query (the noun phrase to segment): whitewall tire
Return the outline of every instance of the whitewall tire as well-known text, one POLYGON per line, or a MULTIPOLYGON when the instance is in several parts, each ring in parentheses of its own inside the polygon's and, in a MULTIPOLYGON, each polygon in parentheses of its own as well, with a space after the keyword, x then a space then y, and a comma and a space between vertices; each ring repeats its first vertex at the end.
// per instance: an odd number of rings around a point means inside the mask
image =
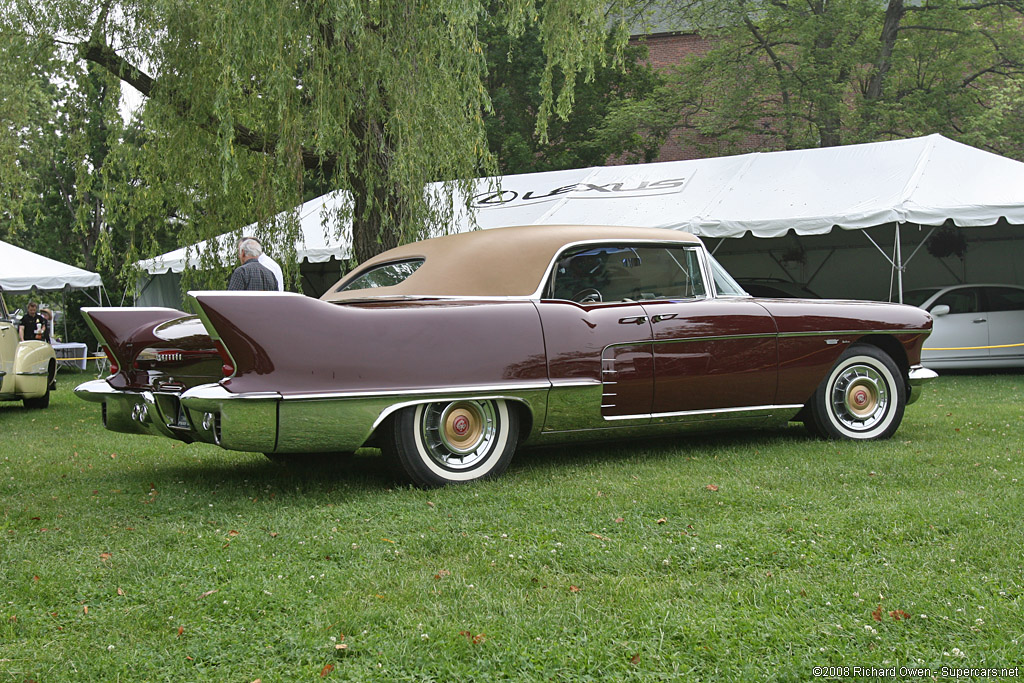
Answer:
POLYGON ((500 475, 507 467, 518 442, 518 413, 504 399, 443 401, 420 404, 403 408, 392 419, 381 448, 417 486, 433 487, 456 483, 465 483, 500 475))
POLYGON ((889 355, 877 347, 865 344, 855 344, 845 351, 816 391, 811 401, 810 420, 807 425, 812 431, 825 438, 863 440, 885 439, 891 437, 902 421, 907 399, 906 383, 899 368, 889 355))

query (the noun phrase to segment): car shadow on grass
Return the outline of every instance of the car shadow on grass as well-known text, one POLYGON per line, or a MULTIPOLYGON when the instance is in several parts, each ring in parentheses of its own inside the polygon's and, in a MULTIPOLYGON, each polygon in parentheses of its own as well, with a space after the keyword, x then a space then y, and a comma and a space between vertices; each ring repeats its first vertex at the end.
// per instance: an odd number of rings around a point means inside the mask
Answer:
MULTIPOLYGON (((160 490, 170 484, 184 485, 191 490, 215 491, 221 496, 251 497, 254 491, 299 493, 314 496, 329 494, 332 498, 346 498, 412 486, 376 449, 363 449, 355 454, 315 454, 281 458, 276 462, 258 454, 224 453, 151 461, 146 468, 124 471, 123 477, 136 479, 139 486, 152 486, 160 490)), ((813 440, 800 425, 778 428, 715 434, 691 434, 684 437, 658 437, 537 447, 525 447, 516 453, 502 479, 554 475, 583 467, 596 467, 619 463, 657 463, 684 458, 698 460, 725 455, 734 455, 738 463, 765 444, 805 443, 813 440)))
POLYGON ((627 461, 659 462, 681 458, 700 459, 711 455, 734 454, 739 460, 763 444, 807 443, 815 439, 799 423, 779 427, 741 431, 638 438, 626 440, 530 447, 525 447, 517 453, 510 466, 510 472, 521 470, 549 470, 556 473, 559 468, 597 465, 627 461))
POLYGON ((342 498, 404 486, 404 482, 391 471, 384 459, 369 450, 358 454, 334 454, 321 458, 307 458, 289 465, 273 462, 259 454, 228 453, 223 457, 202 457, 150 463, 147 467, 124 472, 123 477, 136 479, 139 485, 159 489, 168 485, 183 485, 191 490, 208 490, 222 496, 252 497, 255 490, 262 495, 275 492, 302 493, 313 495, 329 494, 342 498))

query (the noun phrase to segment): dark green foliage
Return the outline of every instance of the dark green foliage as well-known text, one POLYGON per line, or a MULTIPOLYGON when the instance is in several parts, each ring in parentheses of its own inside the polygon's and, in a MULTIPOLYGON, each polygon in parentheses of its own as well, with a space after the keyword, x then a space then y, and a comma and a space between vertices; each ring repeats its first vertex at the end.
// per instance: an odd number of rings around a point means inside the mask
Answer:
POLYGON ((707 54, 687 60, 669 75, 669 83, 651 96, 619 107, 606 128, 613 131, 637 131, 654 138, 675 134, 709 154, 803 148, 883 140, 935 133, 1004 154, 1024 159, 1023 93, 1024 75, 1024 7, 1016 0, 981 2, 958 0, 863 2, 859 0, 788 2, 714 0, 681 6, 679 21, 698 27, 714 46, 707 54))
POLYGON ((625 140, 598 138, 596 130, 612 107, 627 100, 649 96, 661 79, 646 63, 646 47, 632 46, 623 52, 623 68, 604 66, 595 70, 593 79, 575 86, 573 110, 567 119, 555 117, 547 123, 547 141, 542 140, 537 128, 537 115, 541 105, 540 83, 545 60, 538 28, 530 25, 520 37, 512 37, 492 20, 485 23, 484 37, 488 67, 487 86, 494 111, 484 119, 489 147, 496 157, 500 174, 514 174, 603 165, 609 157, 642 149, 642 142, 630 137, 625 140))

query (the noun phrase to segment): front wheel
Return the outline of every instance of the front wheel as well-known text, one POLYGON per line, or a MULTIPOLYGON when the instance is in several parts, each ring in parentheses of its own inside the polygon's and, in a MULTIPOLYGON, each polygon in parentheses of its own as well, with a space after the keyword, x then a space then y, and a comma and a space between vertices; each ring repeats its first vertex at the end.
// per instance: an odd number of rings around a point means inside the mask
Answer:
POLYGON ((421 487, 435 487, 453 483, 464 483, 499 475, 507 468, 518 442, 518 414, 504 399, 443 401, 416 405, 402 409, 392 419, 382 447, 384 454, 399 465, 412 482, 421 487))
POLYGON ((825 438, 864 440, 885 439, 891 437, 901 423, 906 404, 906 386, 898 367, 888 354, 873 345, 857 344, 846 350, 815 392, 810 404, 810 418, 806 423, 811 431, 825 438))

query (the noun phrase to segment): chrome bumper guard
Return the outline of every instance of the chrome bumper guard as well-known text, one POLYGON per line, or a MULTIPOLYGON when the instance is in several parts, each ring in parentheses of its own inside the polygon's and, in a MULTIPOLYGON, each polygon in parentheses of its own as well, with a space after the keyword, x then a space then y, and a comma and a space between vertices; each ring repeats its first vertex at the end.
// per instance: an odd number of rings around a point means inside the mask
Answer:
POLYGON ((107 429, 119 432, 169 437, 186 442, 200 441, 219 445, 232 450, 271 452, 275 448, 277 433, 277 403, 281 396, 277 393, 257 394, 232 394, 219 385, 203 385, 179 394, 164 392, 117 390, 103 379, 80 384, 74 391, 79 398, 103 404, 103 422, 107 429))
POLYGON ((908 374, 909 389, 910 389, 907 402, 908 405, 913 403, 920 398, 922 391, 922 386, 928 382, 939 376, 936 372, 920 365, 912 366, 908 374))

